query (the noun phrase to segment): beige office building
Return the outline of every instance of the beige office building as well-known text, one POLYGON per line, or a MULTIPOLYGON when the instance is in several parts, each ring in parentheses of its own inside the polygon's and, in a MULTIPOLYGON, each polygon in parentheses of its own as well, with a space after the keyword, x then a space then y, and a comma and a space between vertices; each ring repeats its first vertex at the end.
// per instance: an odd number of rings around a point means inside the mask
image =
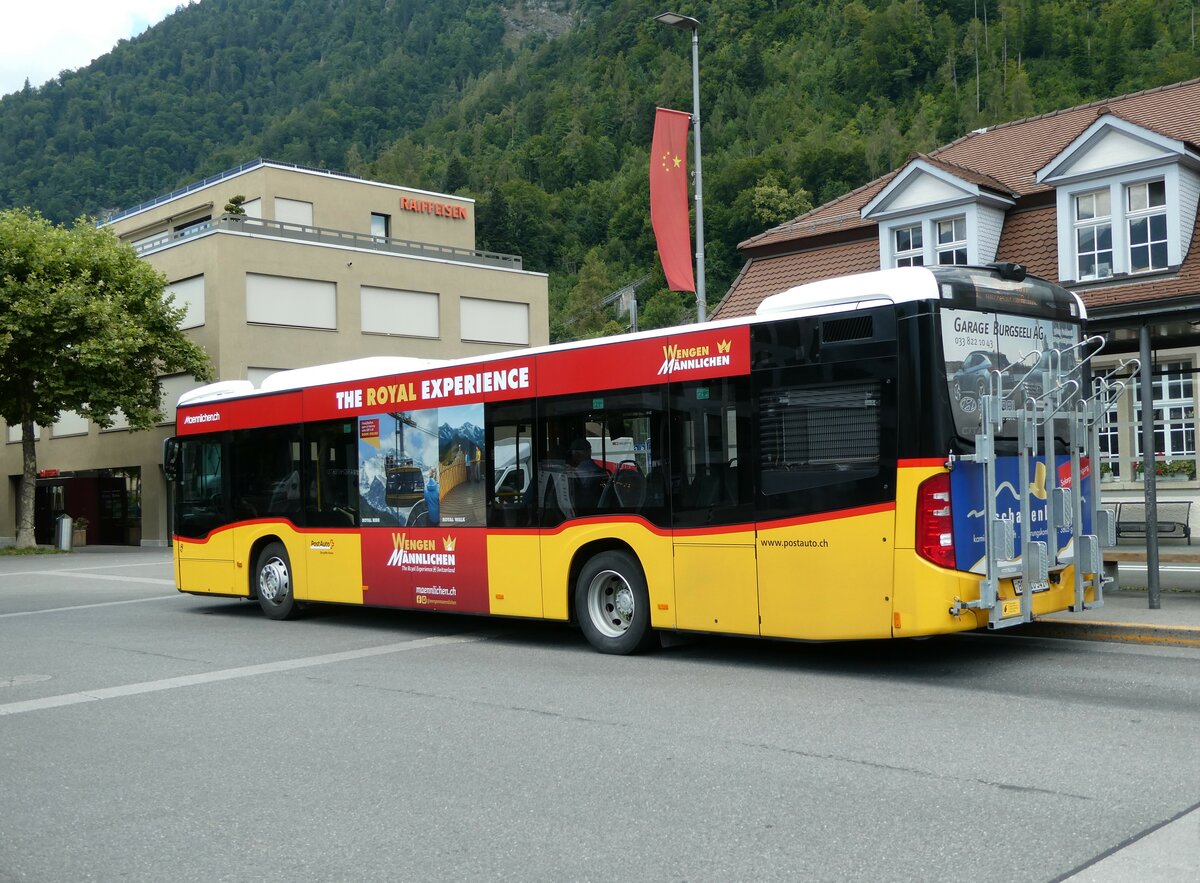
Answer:
MULTIPOLYGON (((112 216, 107 224, 165 276, 178 304, 187 308, 183 329, 208 352, 219 380, 248 379, 256 384, 273 371, 378 355, 457 358, 548 343, 547 275, 523 270, 520 257, 477 250, 474 200, 367 181, 326 171, 258 160, 112 216), (224 208, 234 196, 243 196, 245 214, 227 214, 224 208)), ((39 474, 35 518, 39 542, 51 543, 58 514, 86 519, 88 543, 166 545, 169 535, 166 489, 161 470, 163 440, 174 432, 174 405, 181 393, 198 385, 190 376, 162 377, 165 422, 153 430, 134 432, 119 424, 105 431, 72 413, 63 414, 54 426, 39 428, 37 451, 39 474)), ((20 427, 8 426, 0 455, 8 481, 0 482, 0 545, 14 542, 21 461, 20 427)))

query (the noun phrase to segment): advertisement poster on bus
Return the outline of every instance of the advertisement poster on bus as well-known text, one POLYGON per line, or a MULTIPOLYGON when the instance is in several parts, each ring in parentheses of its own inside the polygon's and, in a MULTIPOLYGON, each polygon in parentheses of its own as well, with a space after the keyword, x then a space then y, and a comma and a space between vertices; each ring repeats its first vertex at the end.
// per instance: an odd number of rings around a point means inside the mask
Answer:
POLYGON ((384 529, 364 530, 362 539, 364 602, 372 605, 450 610, 461 612, 488 613, 486 532, 480 530, 439 527, 393 527, 384 529))
MULTIPOLYGON (((984 573, 986 561, 985 529, 986 521, 984 469, 982 465, 959 460, 951 473, 951 495, 956 566, 960 570, 984 573)), ((1069 455, 1058 455, 1054 471, 1048 470, 1044 457, 1031 461, 1029 481, 1024 491, 1030 502, 1031 540, 1047 542, 1046 500, 1054 486, 1071 488, 1071 469, 1069 455)), ((996 460, 997 482, 995 493, 995 510, 998 517, 1011 520, 1014 526, 1016 555, 1020 557, 1022 536, 1019 457, 1003 455, 996 460)), ((1091 532, 1090 501, 1093 481, 1086 457, 1080 467, 1082 491, 1083 533, 1091 532)), ((1071 529, 1059 529, 1057 549, 1061 554, 1071 540, 1071 529)))
MULTIPOLYGON (((956 429, 960 437, 973 438, 980 428, 980 398, 995 386, 995 371, 1003 371, 1003 390, 1009 398, 1041 397, 1045 392, 1052 361, 1045 351, 1061 350, 1061 368, 1065 372, 1074 367, 1076 352, 1070 348, 1080 341, 1078 325, 1048 319, 979 311, 944 309, 942 313, 942 340, 946 374, 956 429)), ((1005 426, 1004 433, 1015 432, 1015 427, 1005 426)))
POLYGON ((373 414, 359 419, 360 512, 363 524, 363 573, 371 603, 392 606, 425 606, 471 612, 487 612, 486 538, 481 530, 459 529, 482 527, 486 522, 486 495, 483 483, 483 404, 373 414))

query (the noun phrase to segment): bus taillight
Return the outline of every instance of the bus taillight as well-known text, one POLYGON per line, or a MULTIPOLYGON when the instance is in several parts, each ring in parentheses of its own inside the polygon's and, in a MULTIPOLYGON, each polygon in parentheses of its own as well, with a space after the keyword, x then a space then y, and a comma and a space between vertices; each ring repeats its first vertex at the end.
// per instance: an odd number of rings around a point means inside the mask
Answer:
POLYGON ((955 555, 951 509, 949 473, 941 473, 924 480, 918 488, 916 523, 916 550, 920 556, 939 566, 950 568, 955 567, 955 555))

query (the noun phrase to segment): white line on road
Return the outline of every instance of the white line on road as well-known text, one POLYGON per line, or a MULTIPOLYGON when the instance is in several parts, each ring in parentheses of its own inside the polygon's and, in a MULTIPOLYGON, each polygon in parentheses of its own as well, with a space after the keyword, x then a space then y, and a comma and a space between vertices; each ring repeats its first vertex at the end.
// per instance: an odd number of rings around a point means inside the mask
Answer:
POLYGON ((483 632, 451 636, 438 636, 348 651, 312 656, 127 685, 59 695, 0 705, 0 716, 15 714, 109 699, 243 678, 390 654, 445 645, 482 641, 491 636, 483 632))
POLYGON ((121 575, 98 574, 86 572, 61 572, 62 576, 72 578, 90 580, 113 581, 125 583, 139 583, 174 587, 175 583, 173 579, 140 577, 121 575))
POLYGON ((98 564, 83 568, 54 568, 41 570, 8 572, 0 572, 0 576, 35 576, 68 575, 76 573, 88 573, 98 570, 103 570, 136 567, 156 566, 161 567, 170 563, 170 560, 156 561, 127 564, 104 565, 98 564))
POLYGON ((161 595, 151 597, 87 604, 0 614, 0 618, 8 618, 80 610, 101 607, 175 599, 181 597, 177 594, 161 595))

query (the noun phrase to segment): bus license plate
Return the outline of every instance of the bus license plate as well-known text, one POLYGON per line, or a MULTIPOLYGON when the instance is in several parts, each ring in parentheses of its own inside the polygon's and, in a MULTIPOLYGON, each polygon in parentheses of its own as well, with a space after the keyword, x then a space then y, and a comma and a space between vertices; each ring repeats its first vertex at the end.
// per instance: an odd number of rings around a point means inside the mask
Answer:
MULTIPOLYGON (((1023 578, 1016 576, 1013 580, 1014 591, 1019 597, 1023 592, 1023 578)), ((1049 583, 1043 582, 1033 584, 1032 593, 1037 594, 1049 590, 1049 583)))

